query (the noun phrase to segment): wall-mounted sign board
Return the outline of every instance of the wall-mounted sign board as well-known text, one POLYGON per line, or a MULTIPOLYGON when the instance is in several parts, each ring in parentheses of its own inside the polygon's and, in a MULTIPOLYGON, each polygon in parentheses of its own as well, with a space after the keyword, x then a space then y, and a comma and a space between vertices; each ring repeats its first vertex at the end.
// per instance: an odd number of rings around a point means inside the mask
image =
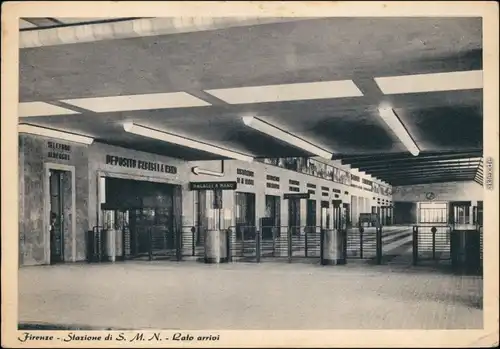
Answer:
POLYGON ((310 197, 310 193, 285 193, 283 197, 285 199, 309 199, 310 197))
POLYGON ((237 182, 235 181, 231 181, 229 182, 190 182, 190 190, 236 190, 237 188, 237 182))

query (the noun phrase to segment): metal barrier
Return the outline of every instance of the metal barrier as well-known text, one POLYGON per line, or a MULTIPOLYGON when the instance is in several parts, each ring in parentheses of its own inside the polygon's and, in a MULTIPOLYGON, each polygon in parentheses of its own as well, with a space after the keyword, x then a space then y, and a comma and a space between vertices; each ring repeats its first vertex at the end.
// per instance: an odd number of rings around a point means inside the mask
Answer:
POLYGON ((382 227, 359 227, 355 228, 348 228, 346 231, 346 259, 376 259, 377 264, 381 264, 382 248, 382 227))
POLYGON ((295 258, 321 258, 321 227, 315 226, 274 226, 268 227, 264 226, 261 231, 271 231, 273 235, 266 234, 262 239, 261 246, 262 244, 261 252, 263 258, 272 258, 286 257, 290 263, 295 258))
POLYGON ((234 261, 244 261, 249 262, 253 261, 258 262, 260 261, 260 233, 255 226, 237 225, 228 228, 228 237, 229 241, 228 243, 229 247, 228 252, 229 260, 234 261))
POLYGON ((138 226, 123 232, 123 260, 147 258, 148 260, 159 259, 181 260, 182 256, 181 246, 181 242, 178 235, 172 230, 162 225, 152 225, 148 226, 138 226))
POLYGON ((260 262, 262 258, 286 258, 290 261, 295 258, 321 258, 321 227, 313 226, 299 226, 295 227, 281 226, 264 226, 259 229, 254 226, 237 225, 230 227, 229 242, 230 260, 235 261, 260 262))
POLYGON ((203 226, 198 228, 193 226, 182 226, 181 239, 182 239, 181 246, 181 253, 182 257, 190 257, 203 258, 205 254, 205 246, 206 230, 203 226))
POLYGON ((86 244, 87 250, 87 262, 92 263, 104 261, 106 254, 106 245, 103 241, 103 227, 99 226, 94 226, 91 230, 87 231, 87 240, 86 244))
POLYGON ((447 225, 414 225, 412 230, 413 234, 413 265, 417 265, 422 261, 447 261, 451 259, 451 226, 447 225))

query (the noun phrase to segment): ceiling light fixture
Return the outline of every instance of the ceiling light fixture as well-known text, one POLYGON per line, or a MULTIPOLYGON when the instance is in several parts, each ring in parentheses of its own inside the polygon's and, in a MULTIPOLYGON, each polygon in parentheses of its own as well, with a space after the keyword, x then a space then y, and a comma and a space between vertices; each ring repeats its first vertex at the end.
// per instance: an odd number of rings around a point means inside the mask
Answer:
POLYGON ((57 130, 25 124, 19 124, 18 127, 18 133, 24 133, 63 140, 88 145, 92 144, 94 140, 93 138, 65 132, 57 130))
POLYGON ((310 143, 291 134, 263 121, 252 116, 246 116, 242 118, 245 125, 270 136, 278 139, 291 145, 302 149, 306 151, 319 156, 326 159, 331 160, 333 154, 310 143))
POLYGON ((18 114, 20 118, 29 117, 47 116, 60 115, 65 115, 80 114, 79 112, 58 106, 43 102, 35 101, 33 102, 23 102, 19 104, 18 114))
POLYGON ((205 90, 208 93, 230 104, 245 104, 274 102, 297 101, 323 99, 358 97, 364 96, 362 92, 352 80, 342 80, 338 81, 324 81, 304 83, 283 84, 279 85, 253 86, 233 88, 205 90))
POLYGON ((126 132, 141 136, 158 140, 169 143, 175 144, 194 149, 230 158, 249 162, 253 162, 253 157, 214 146, 172 134, 161 131, 154 130, 150 128, 138 125, 131 122, 127 122, 122 126, 126 132))
POLYGON ((198 107, 209 106, 212 104, 184 92, 173 92, 171 93, 158 93, 135 95, 126 95, 103 97, 84 98, 76 99, 61 100, 61 102, 98 113, 107 112, 133 111, 146 110, 198 107))
POLYGON ((378 108, 381 117, 384 121, 392 130, 413 156, 418 156, 420 151, 415 143, 407 131, 394 111, 390 106, 386 105, 382 105, 378 108))
POLYGON ((473 71, 461 71, 441 73, 422 74, 414 75, 398 76, 378 77, 374 79, 381 91, 385 94, 396 94, 419 93, 428 92, 449 91, 483 89, 483 70, 475 70, 473 71))

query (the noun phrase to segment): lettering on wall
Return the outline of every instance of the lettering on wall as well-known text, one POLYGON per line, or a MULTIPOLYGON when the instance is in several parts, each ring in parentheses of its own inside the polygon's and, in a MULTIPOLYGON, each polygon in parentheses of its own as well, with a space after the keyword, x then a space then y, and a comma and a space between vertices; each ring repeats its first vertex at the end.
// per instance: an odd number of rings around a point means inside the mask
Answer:
POLYGON ((237 174, 240 175, 241 175, 249 177, 254 177, 254 173, 253 171, 237 168, 237 174))
POLYGON ((190 182, 189 186, 190 190, 236 190, 237 188, 237 183, 232 181, 230 182, 190 182))
POLYGON ((268 188, 275 189, 279 189, 280 187, 280 185, 279 184, 271 183, 267 182, 269 183, 266 183, 266 187, 268 188))
POLYGON ((49 150, 47 156, 52 159, 66 160, 70 161, 70 154, 72 150, 70 145, 48 141, 47 146, 49 150))
POLYGON ((237 177, 237 183, 248 185, 254 185, 254 181, 253 179, 243 178, 237 177))
POLYGON ((161 163, 139 160, 111 155, 106 155, 106 164, 109 165, 130 168, 138 169, 157 172, 172 174, 177 174, 177 167, 161 163))
MULTIPOLYGON (((241 177, 237 177, 237 183, 254 186, 254 180, 252 179, 241 177)), ((254 177, 254 172, 252 171, 239 168, 237 168, 237 174, 243 176, 250 177, 254 177)))
POLYGON ((270 181, 278 182, 280 181, 280 177, 269 175, 268 176, 267 174, 266 179, 270 181))

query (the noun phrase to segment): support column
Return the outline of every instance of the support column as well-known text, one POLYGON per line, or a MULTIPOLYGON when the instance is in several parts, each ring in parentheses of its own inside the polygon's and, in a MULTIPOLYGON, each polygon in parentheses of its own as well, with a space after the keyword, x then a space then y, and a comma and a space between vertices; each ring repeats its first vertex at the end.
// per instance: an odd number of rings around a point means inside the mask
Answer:
POLYGON ((333 200, 332 205, 333 212, 332 219, 332 229, 326 229, 322 235, 322 244, 321 246, 322 252, 321 265, 341 265, 346 263, 345 250, 344 246, 345 244, 345 235, 342 230, 341 215, 341 206, 342 204, 340 200, 333 200))
POLYGON ((325 229, 323 233, 322 246, 322 256, 321 265, 342 265, 346 263, 344 252, 344 237, 340 229, 325 229))
POLYGON ((208 230, 205 239, 205 263, 209 264, 213 264, 224 263, 228 262, 227 239, 227 230, 208 230))
POLYGON ((215 229, 211 229, 207 230, 205 240, 205 262, 210 264, 215 263, 224 263, 228 262, 228 239, 227 230, 222 228, 223 222, 223 191, 219 190, 214 190, 213 206, 216 214, 215 221, 215 229))

